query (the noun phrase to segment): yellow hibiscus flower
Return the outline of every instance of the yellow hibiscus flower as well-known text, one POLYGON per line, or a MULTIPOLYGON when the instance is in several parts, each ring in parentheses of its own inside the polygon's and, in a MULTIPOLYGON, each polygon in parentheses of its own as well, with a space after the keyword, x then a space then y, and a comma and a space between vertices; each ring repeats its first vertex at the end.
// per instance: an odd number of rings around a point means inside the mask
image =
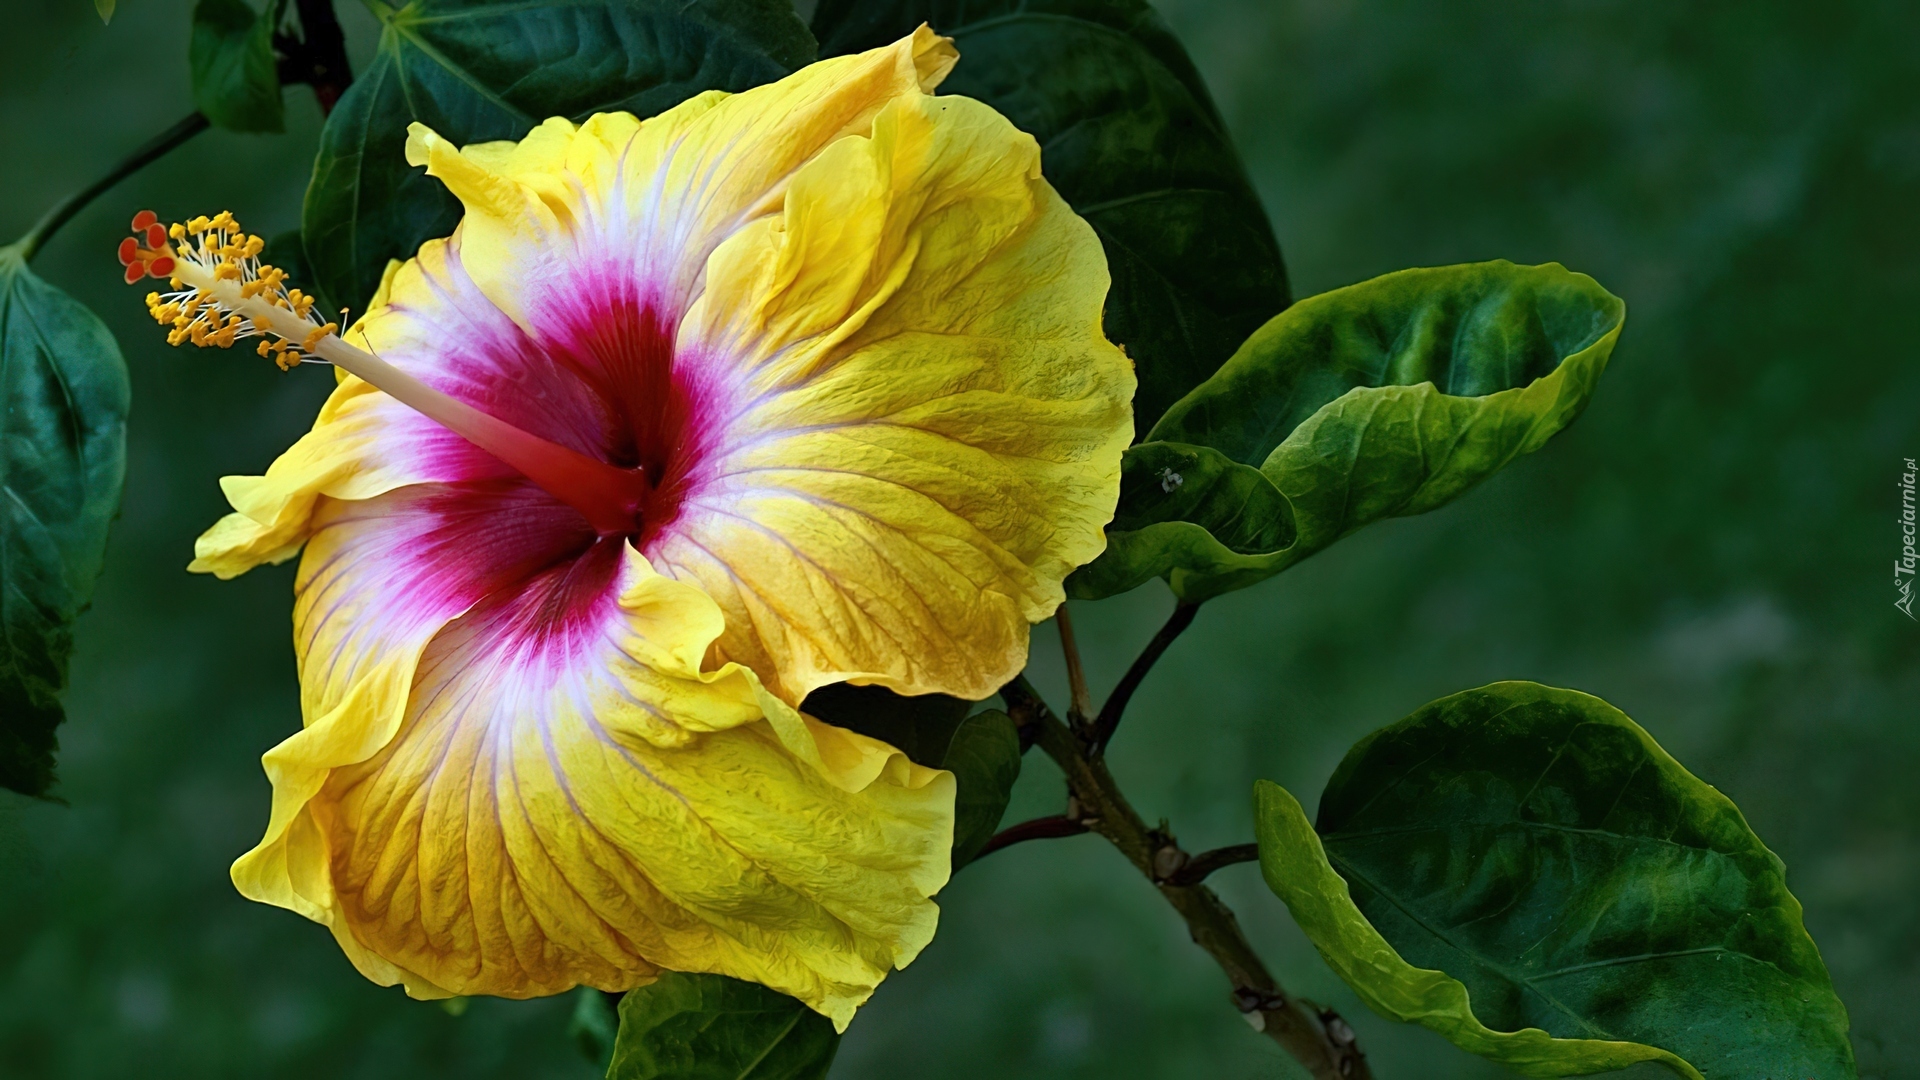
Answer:
POLYGON ((624 113, 546 122, 521 141, 457 148, 415 124, 407 153, 465 204, 460 227, 389 271, 368 312, 342 337, 227 215, 163 229, 146 215, 123 263, 176 284, 148 302, 175 340, 220 345, 259 335, 262 355, 335 363, 341 381, 311 430, 261 475, 222 481, 235 512, 200 538, 193 569, 229 577, 302 551, 294 619, 305 727, 264 756, 275 795, 266 837, 232 868, 240 892, 324 923, 363 974, 421 997, 631 989, 666 969, 750 978, 796 997, 844 1025, 889 969, 909 963, 932 936, 951 846, 953 777, 797 711, 810 690, 842 680, 980 699, 1024 667, 1029 625, 1053 613, 1066 573, 1098 554, 1115 501, 1135 379, 1099 323, 1109 279, 1099 241, 1042 178, 1036 142, 978 101, 929 95, 958 54, 925 28, 888 48, 825 61, 744 94, 706 93, 644 122, 624 113))

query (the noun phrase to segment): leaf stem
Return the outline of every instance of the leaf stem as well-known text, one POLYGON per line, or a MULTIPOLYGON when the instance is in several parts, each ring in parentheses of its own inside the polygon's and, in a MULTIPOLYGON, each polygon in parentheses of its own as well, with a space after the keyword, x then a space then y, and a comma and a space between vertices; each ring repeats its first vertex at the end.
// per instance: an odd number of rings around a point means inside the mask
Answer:
POLYGON ((1330 1009, 1318 1009, 1284 991, 1249 944, 1232 911, 1204 884, 1177 884, 1167 879, 1193 863, 1166 828, 1149 828, 1120 791, 1104 760, 1089 753, 1079 737, 1054 715, 1023 676, 1000 691, 1017 723, 1034 728, 1036 743, 1064 770, 1070 794, 1068 818, 1105 837, 1157 887, 1188 925, 1192 939, 1216 961, 1231 982, 1233 1002, 1254 1028, 1269 1036, 1319 1080, 1371 1080, 1371 1071, 1346 1022, 1330 1009))
POLYGON ((984 844, 974 856, 975 861, 995 851, 1027 840, 1055 838, 1084 834, 1089 831, 1088 826, 1079 820, 1063 815, 1029 820, 997 832, 984 844))
POLYGON ((1092 727, 1090 738, 1090 754, 1095 757, 1101 756, 1116 730, 1135 691, 1164 652, 1192 624, 1200 605, 1179 600, 1169 618, 1137 658, 1108 697, 1092 727))
POLYGON ((1063 601, 1055 611, 1055 621, 1061 641, 1067 672, 1070 693, 1068 721, 1076 730, 1084 729, 1091 716, 1091 702, 1072 622, 1067 603, 1063 601))
POLYGON ((185 142, 210 125, 205 116, 196 111, 146 143, 116 165, 104 176, 86 188, 67 197, 46 213, 18 243, 22 260, 30 261, 47 240, 88 204, 127 177, 185 142))
POLYGON ((1183 865, 1165 878, 1164 883, 1178 885, 1196 885, 1203 881, 1213 872, 1226 866, 1259 860, 1258 844, 1249 843, 1209 850, 1193 856, 1183 865))
POLYGON ((301 31, 300 37, 277 33, 273 37, 274 47, 283 55, 277 72, 282 85, 305 84, 311 86, 324 115, 329 113, 352 81, 351 67, 345 49, 344 35, 338 23, 330 0, 295 0, 301 31))

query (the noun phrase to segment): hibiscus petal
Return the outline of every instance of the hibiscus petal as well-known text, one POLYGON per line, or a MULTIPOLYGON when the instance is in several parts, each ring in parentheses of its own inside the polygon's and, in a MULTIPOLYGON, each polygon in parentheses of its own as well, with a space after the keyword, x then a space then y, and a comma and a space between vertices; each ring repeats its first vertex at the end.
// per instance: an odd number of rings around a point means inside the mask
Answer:
POLYGON ((460 231, 478 284, 504 312, 538 336, 567 336, 578 331, 581 308, 605 311, 631 296, 660 305, 670 322, 692 295, 710 252, 744 222, 778 210, 785 185, 799 167, 843 135, 865 132, 886 102, 936 86, 958 57, 950 42, 923 28, 891 46, 819 62, 777 82, 736 94, 710 91, 643 122, 623 112, 597 115, 579 127, 562 118, 550 119, 519 143, 492 143, 457 149, 422 124, 411 125, 407 159, 442 180, 466 207, 460 231), (607 302, 583 301, 583 289, 607 302))
MULTIPOLYGON (((632 547, 621 545, 606 598, 563 627, 548 626, 556 581, 546 577, 478 603, 395 664, 418 663, 407 686, 372 671, 333 713, 276 749, 276 832, 235 866, 235 881, 248 896, 290 907, 330 926, 347 954, 369 977, 421 996, 484 993, 520 998, 585 984, 616 991, 648 982, 657 969, 717 972, 761 982, 806 1001, 842 1026, 890 968, 906 964, 930 940, 938 912, 927 898, 945 882, 952 823, 952 776, 914 765, 888 746, 809 721, 764 691, 747 668, 699 669, 722 615, 699 589, 658 575, 632 547), (282 789, 305 797, 282 814, 282 789)), ((377 534, 383 546, 396 531, 391 521, 371 524, 332 521, 314 541, 317 550, 331 532, 377 534)), ((555 573, 579 573, 585 557, 555 573)))
POLYGON ((666 571, 701 582, 729 615, 723 655, 748 664, 790 701, 842 678, 882 683, 904 692, 986 697, 1025 665, 1027 624, 1047 617, 1063 598, 1062 578, 1100 552, 1117 497, 1119 457, 1130 437, 1131 364, 1099 331, 1108 278, 1098 239, 1039 176, 1039 147, 989 108, 968 99, 902 95, 879 113, 870 138, 846 137, 794 176, 781 214, 742 229, 710 259, 705 289, 680 328, 679 363, 710 366, 735 406, 713 441, 717 450, 692 475, 679 516, 647 549, 666 571))

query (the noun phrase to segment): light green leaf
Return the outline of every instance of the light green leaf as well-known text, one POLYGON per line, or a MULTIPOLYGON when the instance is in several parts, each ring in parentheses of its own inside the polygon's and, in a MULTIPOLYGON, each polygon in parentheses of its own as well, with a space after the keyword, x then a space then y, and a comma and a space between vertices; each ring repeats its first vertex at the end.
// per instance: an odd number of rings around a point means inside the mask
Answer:
POLYGON ((125 425, 129 402, 128 376, 120 352, 106 327, 84 306, 31 273, 15 247, 0 249, 0 467, 0 785, 30 795, 43 795, 54 779, 55 729, 64 717, 58 696, 66 684, 72 622, 85 608, 101 568, 109 525, 118 511, 125 468, 125 425))
POLYGON ((1645 731, 1603 701, 1575 692, 1514 681, 1444 698, 1357 743, 1328 784, 1315 830, 1287 791, 1266 782, 1256 785, 1257 826, 1264 876, 1327 961, 1376 1012, 1431 1028, 1463 1047, 1535 1077, 1582 1075, 1655 1060, 1683 1076, 1722 1080, 1850 1080, 1856 1075, 1842 1007, 1775 856, 1759 841, 1730 800, 1680 767, 1645 731))
POLYGON ((411 257, 427 239, 449 235, 460 216, 458 203, 439 183, 403 160, 408 123, 419 120, 456 144, 520 138, 535 124, 555 115, 581 119, 597 112, 623 110, 647 117, 708 89, 742 90, 780 77, 813 59, 814 42, 788 0, 554 0, 542 3, 474 3, 469 0, 413 0, 402 8, 367 0, 382 27, 376 56, 341 98, 324 127, 302 218, 304 247, 331 305, 363 309, 390 259, 411 257))
POLYGON ((1247 335, 1289 302, 1284 267, 1268 221, 1200 76, 1173 34, 1146 0, 821 0, 812 23, 824 56, 877 47, 912 32, 922 22, 954 38, 962 59, 939 91, 984 100, 1041 143, 1045 176, 1101 236, 1114 280, 1105 311, 1105 332, 1134 358, 1139 379, 1134 416, 1142 431, 1168 406, 1217 369, 1247 335))
POLYGON ((654 983, 626 993, 619 1007, 619 1029, 607 1080, 818 1080, 826 1075, 840 1040, 830 1021, 799 1002, 760 985, 716 975, 667 972, 654 983))
POLYGON ((109 24, 116 8, 116 0, 93 0, 96 11, 102 20, 103 24, 109 24))
POLYGON ((189 58, 195 106, 213 125, 239 132, 284 132, 284 110, 272 40, 274 26, 270 15, 257 13, 245 0, 199 0, 193 12, 189 58))
POLYGON ((1013 719, 1003 711, 990 710, 968 717, 953 734, 942 767, 954 773, 957 787, 952 865, 957 870, 973 859, 983 845, 995 834, 1009 802, 1012 788, 1019 775, 1022 759, 1019 734, 1013 719))
POLYGON ((1534 451, 1579 415, 1605 367, 1624 321, 1624 305, 1590 279, 1553 264, 1528 268, 1501 261, 1396 273, 1301 301, 1259 329, 1217 373, 1175 405, 1123 460, 1123 492, 1105 554, 1069 580, 1070 596, 1097 599, 1163 575, 1179 598, 1197 602, 1262 581, 1379 518, 1423 513, 1444 505, 1521 455, 1534 451), (1171 481, 1189 471, 1206 481, 1204 500, 1171 481))

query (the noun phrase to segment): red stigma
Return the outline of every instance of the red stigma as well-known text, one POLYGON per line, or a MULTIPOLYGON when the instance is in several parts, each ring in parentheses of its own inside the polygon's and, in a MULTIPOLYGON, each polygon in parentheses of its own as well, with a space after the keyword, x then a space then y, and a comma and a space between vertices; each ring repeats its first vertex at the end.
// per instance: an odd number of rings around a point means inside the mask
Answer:
POLYGON ((129 237, 122 240, 118 249, 118 257, 123 266, 132 266, 138 260, 139 252, 138 244, 134 238, 129 237))
POLYGON ((166 229, 159 224, 153 223, 146 226, 146 246, 150 249, 157 251, 167 245, 168 237, 166 229))
POLYGON ((163 255, 152 260, 146 266, 147 272, 156 278, 167 278, 171 276, 175 268, 175 259, 163 255))
MULTIPOLYGON (((132 221, 131 229, 136 232, 149 230, 157 224, 157 215, 152 210, 142 210, 136 214, 132 221)), ((150 246, 157 247, 159 242, 150 243, 150 246)), ((165 236, 164 230, 161 235, 163 243, 165 236)))

